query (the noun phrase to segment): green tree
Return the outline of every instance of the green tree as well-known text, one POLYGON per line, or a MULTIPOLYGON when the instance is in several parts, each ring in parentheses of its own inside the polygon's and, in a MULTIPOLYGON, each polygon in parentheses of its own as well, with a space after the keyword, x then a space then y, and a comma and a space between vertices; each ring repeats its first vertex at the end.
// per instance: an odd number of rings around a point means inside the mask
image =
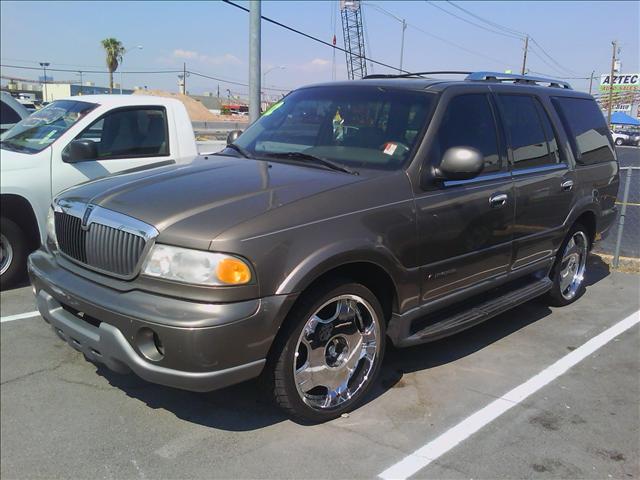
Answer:
POLYGON ((109 71, 109 83, 110 93, 113 93, 113 74, 117 69, 119 65, 123 60, 123 56, 125 52, 125 48, 121 41, 114 38, 107 38, 101 41, 102 47, 104 48, 106 56, 106 64, 109 71))

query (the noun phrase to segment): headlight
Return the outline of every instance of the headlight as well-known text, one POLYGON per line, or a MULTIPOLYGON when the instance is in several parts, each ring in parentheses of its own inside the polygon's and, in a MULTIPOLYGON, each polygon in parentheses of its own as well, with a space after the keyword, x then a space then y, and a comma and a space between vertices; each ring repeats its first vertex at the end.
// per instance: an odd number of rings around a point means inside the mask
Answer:
POLYGON ((245 261, 237 257, 219 253, 208 252, 158 244, 155 244, 150 252, 143 268, 143 274, 148 276, 157 277, 180 282, 201 285, 238 285, 250 283, 251 278, 251 269, 245 261))
POLYGON ((47 232, 47 236, 50 242, 58 249, 58 244, 56 235, 55 226, 55 217, 53 208, 50 208, 48 213, 46 227, 47 232))

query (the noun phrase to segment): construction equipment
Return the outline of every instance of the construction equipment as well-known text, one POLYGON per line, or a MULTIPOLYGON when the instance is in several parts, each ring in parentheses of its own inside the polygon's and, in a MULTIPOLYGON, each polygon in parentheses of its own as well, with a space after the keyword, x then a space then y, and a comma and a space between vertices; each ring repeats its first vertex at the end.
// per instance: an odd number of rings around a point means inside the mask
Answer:
POLYGON ((348 79, 357 79, 365 77, 367 73, 364 33, 360 0, 340 0, 340 7, 343 31, 344 47, 345 51, 348 75, 348 79))

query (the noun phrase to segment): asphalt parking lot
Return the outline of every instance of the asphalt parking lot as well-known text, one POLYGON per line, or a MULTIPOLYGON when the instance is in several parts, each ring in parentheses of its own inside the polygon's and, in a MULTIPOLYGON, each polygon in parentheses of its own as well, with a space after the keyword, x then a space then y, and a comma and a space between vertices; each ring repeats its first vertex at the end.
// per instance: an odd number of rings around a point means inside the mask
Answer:
POLYGON ((349 415, 322 425, 304 426, 287 419, 263 397, 255 381, 207 394, 190 393, 149 384, 133 376, 121 376, 85 361, 81 355, 64 344, 38 316, 14 319, 35 309, 29 286, 1 293, 1 478, 376 478, 479 478, 640 478, 640 427, 639 328, 638 321, 640 279, 638 275, 613 272, 595 256, 590 263, 587 294, 576 303, 563 309, 551 308, 536 300, 454 337, 423 346, 388 352, 380 381, 365 405, 349 415))

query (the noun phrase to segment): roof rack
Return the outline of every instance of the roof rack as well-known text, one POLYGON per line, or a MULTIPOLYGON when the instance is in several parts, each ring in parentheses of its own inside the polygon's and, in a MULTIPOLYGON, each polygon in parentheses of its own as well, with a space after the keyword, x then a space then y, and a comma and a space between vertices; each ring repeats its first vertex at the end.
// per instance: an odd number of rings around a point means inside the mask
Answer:
POLYGON ((371 74, 362 78, 365 79, 372 79, 395 78, 402 78, 421 77, 425 75, 452 74, 469 75, 473 72, 465 71, 426 71, 424 72, 411 72, 400 74, 371 74))
POLYGON ((465 80, 472 81, 506 82, 512 82, 515 84, 526 84, 531 85, 548 84, 549 87, 569 89, 572 89, 571 85, 567 82, 555 79, 540 77, 536 77, 525 75, 511 74, 496 72, 473 72, 468 75, 465 80))
POLYGON ((571 85, 567 82, 560 80, 549 78, 496 72, 482 71, 477 72, 459 71, 426 71, 422 72, 411 72, 399 74, 369 74, 362 79, 377 79, 410 78, 415 77, 424 78, 425 75, 436 75, 447 74, 466 75, 465 80, 470 81, 505 82, 511 82, 515 84, 537 85, 546 84, 550 87, 568 89, 572 89, 571 85))

